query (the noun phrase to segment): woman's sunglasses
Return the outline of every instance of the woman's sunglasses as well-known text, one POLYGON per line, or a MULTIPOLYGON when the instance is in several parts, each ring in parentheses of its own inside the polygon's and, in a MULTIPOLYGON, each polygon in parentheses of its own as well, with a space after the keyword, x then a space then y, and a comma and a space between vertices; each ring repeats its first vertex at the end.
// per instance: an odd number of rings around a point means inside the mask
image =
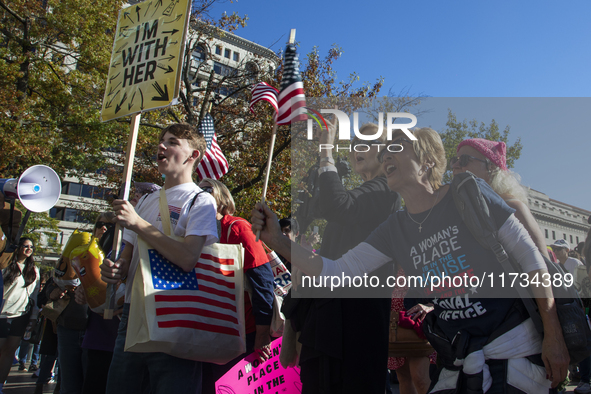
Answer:
POLYGON ((206 193, 212 194, 213 192, 213 187, 209 186, 203 186, 205 187, 201 187, 203 191, 208 192, 206 193))
POLYGON ((29 249, 34 250, 34 247, 31 245, 22 245, 22 248, 25 249, 29 249))
POLYGON ((101 228, 104 226, 107 226, 105 227, 110 228, 113 224, 109 222, 100 221, 96 223, 95 227, 96 229, 101 228))
POLYGON ((480 162, 485 163, 487 169, 488 171, 489 164, 488 160, 484 160, 465 154, 462 155, 458 157, 452 157, 450 160, 450 167, 453 167, 458 161, 460 166, 461 167, 465 167, 473 160, 479 161, 480 162))

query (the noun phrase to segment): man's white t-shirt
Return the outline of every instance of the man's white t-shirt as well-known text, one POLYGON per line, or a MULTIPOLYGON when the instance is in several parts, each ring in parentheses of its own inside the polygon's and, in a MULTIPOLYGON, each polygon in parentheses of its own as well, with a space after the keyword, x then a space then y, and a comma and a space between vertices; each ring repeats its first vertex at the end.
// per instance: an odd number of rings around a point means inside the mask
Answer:
MULTIPOLYGON (((217 242, 218 238, 217 234, 216 213, 217 208, 215 200, 209 193, 204 192, 193 182, 175 186, 166 190, 166 195, 170 216, 172 233, 177 236, 184 237, 194 235, 206 237, 204 247, 217 242), (190 204, 197 193, 200 193, 191 208, 190 204)), ((160 215, 159 192, 155 192, 140 201, 136 207, 136 212, 146 221, 162 231, 162 223, 160 215)), ((123 239, 126 244, 133 245, 134 249, 127 278, 125 300, 126 304, 131 301, 131 290, 140 255, 138 249, 137 234, 131 230, 125 229, 123 239)))
POLYGON ((577 259, 572 257, 568 257, 564 264, 564 266, 567 270, 570 273, 574 276, 575 274, 576 268, 577 266, 581 266, 584 264, 579 260, 577 259))

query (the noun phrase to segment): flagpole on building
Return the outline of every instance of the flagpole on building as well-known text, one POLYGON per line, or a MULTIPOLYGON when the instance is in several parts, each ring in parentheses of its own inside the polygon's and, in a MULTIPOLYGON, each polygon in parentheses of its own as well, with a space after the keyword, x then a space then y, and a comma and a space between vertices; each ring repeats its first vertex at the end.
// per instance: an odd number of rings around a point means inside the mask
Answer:
MULTIPOLYGON (((265 173, 265 177, 263 189, 262 194, 261 203, 265 203, 268 184, 273 156, 275 140, 276 138, 277 124, 276 121, 273 127, 270 144, 269 151, 269 155, 266 169, 265 173)), ((288 44, 292 44, 295 43, 295 37, 296 29, 291 29, 288 44)), ((260 230, 258 230, 256 234, 256 240, 258 243, 260 236, 260 230)))
MULTIPOLYGON (((119 194, 119 199, 128 200, 130 191, 132 173, 140 121, 141 117, 141 113, 132 115, 130 125, 130 134, 129 134, 126 154, 123 175, 123 184, 119 194)), ((104 314, 104 319, 112 319, 116 298, 115 296, 116 288, 114 284, 107 284, 104 314)), ((123 228, 117 223, 115 228, 115 232, 112 249, 111 260, 116 261, 121 250, 123 228)))

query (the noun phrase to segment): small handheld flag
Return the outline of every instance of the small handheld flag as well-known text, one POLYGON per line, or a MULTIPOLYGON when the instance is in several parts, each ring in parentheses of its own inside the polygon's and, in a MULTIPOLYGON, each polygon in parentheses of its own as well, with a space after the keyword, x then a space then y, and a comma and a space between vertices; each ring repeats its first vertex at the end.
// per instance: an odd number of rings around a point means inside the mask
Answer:
POLYGON ((285 53, 283 75, 281 83, 281 89, 278 100, 279 108, 277 116, 277 125, 290 124, 295 121, 304 121, 307 119, 305 106, 306 106, 303 84, 299 70, 299 62, 295 45, 291 42, 287 45, 285 53))
POLYGON ((206 151, 201 161, 198 165, 196 171, 201 179, 208 178, 215 179, 219 179, 228 172, 229 166, 226 158, 217 142, 217 137, 214 128, 213 118, 210 113, 207 113, 199 126, 199 132, 204 135, 207 145, 206 151))

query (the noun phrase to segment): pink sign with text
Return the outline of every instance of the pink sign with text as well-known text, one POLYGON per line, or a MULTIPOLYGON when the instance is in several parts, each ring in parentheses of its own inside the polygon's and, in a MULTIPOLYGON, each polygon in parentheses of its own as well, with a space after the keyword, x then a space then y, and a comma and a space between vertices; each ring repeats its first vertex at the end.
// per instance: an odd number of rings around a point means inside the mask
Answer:
POLYGON ((272 358, 262 363, 261 363, 256 352, 246 357, 238 363, 222 377, 216 383, 216 394, 297 394, 301 393, 300 369, 296 367, 290 367, 286 369, 282 367, 279 360, 282 338, 278 338, 271 343, 272 358))

